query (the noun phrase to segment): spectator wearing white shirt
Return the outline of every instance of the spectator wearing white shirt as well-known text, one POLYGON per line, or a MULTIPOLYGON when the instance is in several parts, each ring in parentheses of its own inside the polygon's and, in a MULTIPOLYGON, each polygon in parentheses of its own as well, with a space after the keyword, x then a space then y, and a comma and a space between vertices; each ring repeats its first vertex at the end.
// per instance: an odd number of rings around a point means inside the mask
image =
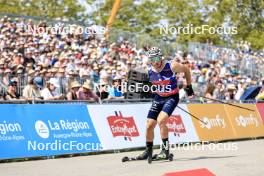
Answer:
POLYGON ((49 78, 51 79, 47 82, 46 88, 45 88, 41 91, 41 95, 44 99, 45 100, 60 100, 64 99, 64 96, 61 94, 59 95, 56 90, 56 89, 60 87, 59 86, 57 79, 53 78, 49 78))

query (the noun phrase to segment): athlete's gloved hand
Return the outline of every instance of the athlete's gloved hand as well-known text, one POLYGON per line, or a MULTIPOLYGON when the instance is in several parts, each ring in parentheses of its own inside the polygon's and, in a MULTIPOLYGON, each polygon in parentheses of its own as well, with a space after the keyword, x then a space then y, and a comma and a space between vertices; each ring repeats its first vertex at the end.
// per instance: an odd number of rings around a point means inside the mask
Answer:
POLYGON ((192 87, 191 83, 190 85, 187 85, 185 89, 186 92, 188 96, 193 96, 194 94, 194 92, 192 88, 192 87))

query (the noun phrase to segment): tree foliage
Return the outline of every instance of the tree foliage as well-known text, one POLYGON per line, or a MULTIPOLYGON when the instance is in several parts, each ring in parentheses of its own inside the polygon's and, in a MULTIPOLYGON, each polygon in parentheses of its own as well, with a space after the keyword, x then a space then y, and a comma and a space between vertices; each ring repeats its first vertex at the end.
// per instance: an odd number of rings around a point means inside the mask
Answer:
MULTIPOLYGON (((215 44, 221 45, 225 45, 227 44, 235 46, 238 41, 245 40, 251 42, 253 48, 258 49, 263 48, 264 24, 263 20, 264 18, 264 1, 246 0, 181 0, 177 1, 173 0, 143 0, 139 1, 127 0, 122 0, 121 7, 115 20, 112 27, 132 32, 133 33, 146 33, 153 37, 162 38, 164 37, 161 33, 160 28, 161 24, 161 20, 165 20, 168 26, 173 27, 186 26, 191 23, 194 26, 208 25, 208 27, 237 27, 237 34, 226 35, 220 34, 211 34, 206 31, 202 34, 183 34, 181 33, 176 36, 176 41, 182 43, 190 41, 204 42, 211 41, 215 44)), ((114 1, 115 0, 106 0, 104 4, 93 14, 97 24, 105 25, 110 14, 114 1)), ((174 35, 170 33, 167 37, 169 38, 174 35)))
POLYGON ((33 16, 39 16, 52 19, 58 18, 62 19, 73 20, 83 21, 84 19, 88 17, 85 15, 85 8, 75 0, 0 0, 0 12, 3 13, 10 13, 18 15, 33 16))

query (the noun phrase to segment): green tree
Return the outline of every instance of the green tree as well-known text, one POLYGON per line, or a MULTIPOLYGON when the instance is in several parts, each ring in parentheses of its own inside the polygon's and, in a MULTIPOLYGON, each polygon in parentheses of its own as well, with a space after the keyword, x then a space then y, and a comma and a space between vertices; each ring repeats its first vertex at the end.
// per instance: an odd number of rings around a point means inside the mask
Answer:
MULTIPOLYGON (((237 34, 233 35, 221 34, 211 34, 207 31, 202 34, 191 34, 187 35, 182 33, 177 35, 177 42, 184 43, 190 41, 205 42, 210 39, 214 44, 223 45, 230 44, 234 45, 241 40, 245 40, 249 41, 254 49, 260 49, 264 46, 263 41, 264 17, 263 19, 264 11, 264 1, 248 0, 181 0, 177 1, 173 0, 144 0, 138 1, 126 0, 122 0, 121 6, 115 21, 112 26, 113 28, 125 30, 134 33, 144 33, 157 38, 162 38, 163 36, 160 32, 160 23, 164 19, 169 27, 187 26, 188 24, 192 24, 194 26, 208 25, 208 27, 237 27, 237 34)), ((97 24, 106 25, 109 16, 115 0, 106 0, 104 4, 97 10, 93 14, 97 24)), ((171 37, 174 35, 170 34, 166 37, 171 37)))
POLYGON ((53 19, 58 18, 71 20, 78 21, 82 21, 86 19, 87 17, 85 14, 85 8, 75 0, 21 0, 0 0, 0 12, 3 13, 10 13, 18 15, 39 16, 48 18, 53 19))
MULTIPOLYGON (((210 24, 214 25, 219 24, 225 24, 229 27, 237 27, 237 34, 233 35, 227 37, 227 41, 232 43, 234 47, 237 42, 242 40, 246 40, 251 42, 253 49, 260 49, 264 47, 263 41, 264 35, 264 1, 248 0, 203 0, 203 6, 206 10, 205 12, 205 16, 210 24)), ((224 40, 219 39, 219 43, 224 40)))

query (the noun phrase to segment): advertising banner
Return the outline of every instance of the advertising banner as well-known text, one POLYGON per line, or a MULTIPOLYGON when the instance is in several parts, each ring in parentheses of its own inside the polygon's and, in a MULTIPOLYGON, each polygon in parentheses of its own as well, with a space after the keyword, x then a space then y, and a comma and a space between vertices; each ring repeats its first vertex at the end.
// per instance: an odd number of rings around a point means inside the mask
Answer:
POLYGON ((46 156, 66 154, 96 151, 101 150, 101 145, 89 116, 86 105, 60 104, 44 104, 42 105, 0 105, 1 116, 0 117, 0 159, 17 158, 27 157, 46 156))
MULTIPOLYGON (((88 105, 88 110, 94 125, 103 147, 103 150, 118 149, 130 148, 137 147, 144 147, 145 145, 146 139, 145 139, 147 115, 151 104, 147 103, 148 104, 134 104, 112 105, 88 105)), ((179 109, 175 109, 172 115, 168 120, 167 125, 169 129, 170 141, 172 143, 186 142, 197 141, 199 140, 197 136, 190 117, 179 109)), ((158 124, 155 129, 155 133, 154 144, 159 145, 161 140, 160 136, 160 132, 158 124)), ((181 107, 186 109, 186 105, 181 105, 181 107)))
POLYGON ((227 117, 227 115, 225 111, 224 105, 220 104, 190 104, 186 107, 188 107, 190 113, 191 113, 205 122, 205 124, 193 118, 193 122, 195 126, 195 128, 201 141, 216 141, 228 139, 234 139, 235 135, 234 130, 230 121, 227 117))
MULTIPOLYGON (((88 110, 97 133, 97 134, 100 139, 103 149, 103 150, 120 149, 137 147, 141 147, 145 146, 145 135, 147 114, 151 104, 124 104, 122 105, 106 104, 104 105, 88 105, 88 110)), ((157 128, 154 134, 158 134, 155 138, 154 143, 159 144, 159 132, 157 128)))
MULTIPOLYGON (((167 126, 169 131, 169 135, 170 143, 173 144, 188 142, 195 142, 199 141, 199 138, 194 127, 194 125, 192 121, 192 117, 188 114, 180 109, 176 107, 174 111, 167 121, 167 126)), ((182 104, 181 104, 177 106, 179 106, 183 109, 187 111, 188 111, 187 106, 182 104)))
POLYGON ((256 105, 262 120, 263 125, 264 123, 264 103, 257 103, 256 105))
POLYGON ((228 105, 224 105, 229 118, 231 121, 233 127, 234 127, 236 134, 237 138, 241 138, 256 137, 264 136, 264 127, 261 118, 255 105, 256 104, 240 104, 238 105, 249 109, 256 110, 254 111, 255 112, 244 109, 243 109, 228 105))

